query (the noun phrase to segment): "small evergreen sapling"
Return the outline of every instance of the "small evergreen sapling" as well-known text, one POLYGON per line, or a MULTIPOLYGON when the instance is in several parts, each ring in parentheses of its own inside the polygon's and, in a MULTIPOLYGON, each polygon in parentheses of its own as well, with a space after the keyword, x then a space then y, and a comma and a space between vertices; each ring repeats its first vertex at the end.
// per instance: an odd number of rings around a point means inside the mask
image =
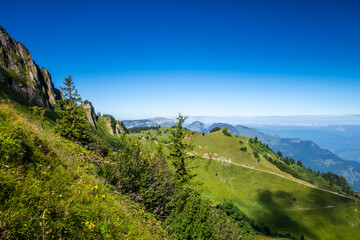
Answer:
POLYGON ((73 82, 71 76, 65 78, 64 83, 65 87, 60 87, 63 91, 64 95, 64 100, 59 101, 61 108, 62 109, 58 111, 61 117, 61 118, 57 120, 58 125, 55 127, 55 131, 60 134, 60 135, 69 139, 83 143, 88 143, 90 140, 90 136, 87 132, 89 127, 89 123, 86 118, 85 113, 80 106, 81 102, 82 103, 80 95, 79 95, 73 82))
POLYGON ((175 168, 177 176, 181 182, 185 183, 189 182, 190 179, 194 177, 194 175, 190 174, 190 171, 188 167, 188 160, 194 158, 187 153, 192 151, 194 147, 191 143, 186 142, 185 138, 186 134, 186 130, 182 126, 187 118, 179 114, 177 121, 174 126, 171 130, 170 137, 171 143, 169 147, 170 151, 170 155, 172 163, 175 168))

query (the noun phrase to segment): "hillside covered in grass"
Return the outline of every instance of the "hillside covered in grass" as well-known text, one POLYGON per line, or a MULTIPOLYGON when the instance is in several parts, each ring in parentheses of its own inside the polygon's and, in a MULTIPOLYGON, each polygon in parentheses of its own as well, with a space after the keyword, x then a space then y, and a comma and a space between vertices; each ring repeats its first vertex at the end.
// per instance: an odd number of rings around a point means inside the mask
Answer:
MULTIPOLYGON (((202 194, 218 205, 226 201, 230 201, 250 218, 255 229, 261 232, 265 232, 273 236, 293 237, 297 239, 304 235, 306 239, 340 239, 353 238, 359 235, 360 216, 358 212, 360 206, 358 200, 353 197, 358 195, 352 190, 349 195, 343 191, 340 185, 336 185, 317 173, 295 163, 287 163, 290 159, 277 154, 257 140, 231 134, 224 128, 208 134, 203 134, 189 131, 187 139, 194 145, 194 150, 188 154, 195 156, 194 160, 191 165, 198 181, 202 182, 201 188, 202 194)), ((133 134, 144 141, 148 141, 150 145, 155 145, 162 140, 166 144, 169 138, 168 132, 170 128, 159 128, 157 129, 143 129, 139 132, 132 129, 133 134)))
POLYGON ((105 239, 134 238, 151 239, 165 237, 165 233, 160 226, 158 221, 150 214, 145 213, 143 208, 129 198, 110 190, 105 183, 93 173, 96 167, 96 162, 100 160, 98 156, 78 144, 63 139, 51 132, 51 130, 41 131, 39 124, 30 122, 19 115, 9 106, 2 104, 0 108, 0 156, 1 162, 0 171, 1 193, 0 235, 2 239, 72 238, 77 239, 101 238, 105 239))

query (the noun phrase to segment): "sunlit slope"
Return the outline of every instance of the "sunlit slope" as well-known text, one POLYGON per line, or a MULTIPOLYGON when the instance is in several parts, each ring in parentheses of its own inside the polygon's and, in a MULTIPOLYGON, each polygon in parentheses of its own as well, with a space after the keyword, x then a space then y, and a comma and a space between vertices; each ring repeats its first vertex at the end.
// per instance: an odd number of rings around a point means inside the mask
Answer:
POLYGON ((194 154, 204 158, 210 158, 217 161, 229 162, 234 165, 238 165, 256 170, 279 175, 285 178, 311 186, 313 185, 295 178, 289 174, 282 171, 265 159, 266 157, 277 158, 275 154, 270 151, 266 151, 262 152, 256 145, 250 143, 248 138, 241 136, 232 134, 231 137, 224 135, 222 130, 204 135, 196 132, 193 132, 190 139, 194 145, 194 154), (254 153, 258 153, 258 160, 255 156, 254 153), (246 151, 239 150, 246 147, 246 151))
MULTIPOLYGON (((280 234, 284 236, 288 234, 299 239, 303 235, 308 239, 357 239, 360 235, 360 225, 359 203, 354 200, 321 190, 309 183, 298 179, 282 171, 265 159, 269 158, 278 159, 277 155, 260 144, 255 144, 248 138, 232 134, 228 136, 224 133, 224 129, 215 132, 203 135, 197 132, 189 132, 187 139, 194 144, 194 150, 189 154, 197 156, 191 164, 197 180, 204 184, 200 186, 203 194, 217 204, 222 202, 226 199, 231 200, 254 221, 257 226, 276 235, 280 234)), ((167 142, 169 129, 161 128, 157 130, 149 130, 134 134, 133 136, 139 137, 148 142, 152 147, 156 147, 158 141, 167 142)), ((296 164, 295 169, 300 169, 296 164)))
POLYGON ((288 233, 299 238, 303 234, 308 239, 356 239, 360 234, 360 225, 359 205, 356 201, 316 189, 311 185, 298 180, 286 173, 282 172, 269 162, 265 160, 263 156, 259 153, 260 163, 255 157, 250 147, 248 138, 233 135, 229 137, 220 131, 204 135, 194 132, 189 139, 195 144, 194 154, 202 157, 193 161, 194 172, 198 174, 197 179, 202 181, 203 194, 211 199, 217 204, 229 198, 243 211, 259 225, 269 226, 272 233, 288 233), (247 147, 247 152, 240 151, 240 147, 247 147))
POLYGON ((22 111, 16 111, 10 106, 6 104, 0 104, 0 224, 0 239, 159 239, 164 238, 163 231, 152 215, 144 212, 143 208, 128 197, 113 190, 95 174, 97 164, 102 160, 99 156, 78 144, 60 137, 54 133, 52 129, 45 125, 45 130, 41 130, 38 118, 28 118, 29 114, 25 107, 17 106, 22 111))
MULTIPOLYGON (((139 132, 135 133, 131 133, 131 135, 135 137, 144 138, 142 139, 152 140, 161 141, 165 143, 169 143, 170 141, 169 135, 171 127, 161 127, 157 129, 152 129, 139 132)), ((131 130, 129 131, 131 132, 131 130)))

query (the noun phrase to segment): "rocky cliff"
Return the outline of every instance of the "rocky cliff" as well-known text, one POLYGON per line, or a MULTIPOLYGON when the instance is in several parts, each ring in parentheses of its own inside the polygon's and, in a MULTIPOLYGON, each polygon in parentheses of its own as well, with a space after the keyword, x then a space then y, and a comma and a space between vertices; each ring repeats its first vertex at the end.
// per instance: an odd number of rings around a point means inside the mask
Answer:
POLYGON ((37 105, 47 108, 51 108, 56 102, 56 100, 62 99, 62 95, 61 91, 55 88, 49 72, 44 68, 40 68, 33 60, 28 49, 22 44, 12 39, 6 31, 0 26, 0 81, 13 89, 37 105))
POLYGON ((106 114, 101 117, 105 124, 105 126, 107 130, 111 135, 116 136, 114 135, 118 136, 122 134, 127 132, 126 128, 123 123, 117 120, 111 115, 106 114))
POLYGON ((86 116, 91 125, 96 128, 97 124, 97 118, 94 107, 93 106, 91 102, 87 101, 86 100, 82 106, 83 109, 85 110, 86 116))

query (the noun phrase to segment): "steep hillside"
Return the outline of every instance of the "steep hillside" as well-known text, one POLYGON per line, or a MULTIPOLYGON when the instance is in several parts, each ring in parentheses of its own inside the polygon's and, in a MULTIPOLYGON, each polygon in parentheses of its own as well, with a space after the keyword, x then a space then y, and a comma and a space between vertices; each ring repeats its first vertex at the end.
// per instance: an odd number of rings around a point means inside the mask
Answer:
POLYGON ((37 105, 47 108, 51 107, 55 104, 57 99, 61 99, 62 95, 60 91, 54 87, 50 73, 44 68, 40 68, 33 60, 28 49, 25 48, 25 46, 11 38, 4 29, 0 25, 0 82, 8 86, 28 99, 37 105))
MULTIPOLYGON (((209 239, 253 239, 255 234, 249 223, 240 224, 226 214, 214 207, 211 201, 203 197, 195 190, 178 181, 173 170, 168 163, 168 156, 159 149, 155 151, 149 149, 140 142, 124 134, 112 136, 117 145, 113 147, 114 151, 107 146, 108 142, 99 140, 95 134, 86 145, 66 139, 54 133, 54 124, 48 121, 44 126, 44 130, 39 126, 40 118, 35 116, 29 121, 29 113, 26 106, 18 105, 21 115, 6 104, 1 104, 0 109, 0 201, 2 205, 0 211, 0 238, 5 239, 71 238, 76 239, 170 239, 192 238, 209 239)), ((98 120, 97 130, 100 125, 98 120)))
MULTIPOLYGON (((301 160, 305 166, 317 171, 326 172, 333 172, 345 177, 348 182, 355 190, 360 191, 360 163, 349 161, 345 161, 330 151, 329 150, 320 148, 317 144, 311 141, 304 141, 298 138, 281 138, 276 135, 269 135, 261 132, 253 128, 250 128, 240 125, 233 126, 225 123, 215 123, 198 131, 208 133, 215 127, 219 127, 221 128, 226 127, 232 133, 252 138, 256 137, 261 141, 266 144, 276 152, 281 151, 284 156, 288 156, 293 158, 296 160, 301 160)), ((192 126, 194 125, 189 125, 187 128, 191 130, 197 131, 200 129, 192 126)))
POLYGON ((350 239, 359 235, 358 228, 360 223, 358 202, 341 197, 330 193, 324 192, 300 181, 296 181, 290 176, 282 172, 269 162, 260 157, 260 162, 250 153, 245 153, 238 150, 242 145, 246 147, 251 148, 245 138, 233 136, 229 137, 218 131, 204 136, 197 134, 192 135, 191 139, 195 145, 195 153, 203 157, 194 164, 198 166, 195 170, 205 182, 204 190, 206 195, 216 201, 221 202, 225 196, 237 203, 240 209, 259 223, 269 224, 272 231, 288 232, 299 237, 302 234, 311 239, 333 239, 346 239, 346 234, 350 239), (327 223, 321 226, 317 226, 318 222, 327 223))
POLYGON ((38 123, 29 121, 21 116, 7 105, 1 104, 0 109, 0 197, 0 239, 60 239, 64 238, 79 239, 156 239, 165 237, 164 232, 152 215, 144 212, 143 208, 129 198, 110 189, 102 179, 96 177, 95 170, 102 158, 77 144, 59 137, 53 133, 51 129, 40 130, 38 123))
POLYGON ((254 129, 245 127, 240 125, 235 126, 238 134, 249 137, 258 137, 263 142, 267 144, 275 151, 281 151, 284 156, 289 156, 302 161, 304 165, 314 170, 324 172, 330 171, 345 177, 348 182, 355 190, 360 191, 360 163, 352 161, 345 161, 330 151, 325 149, 320 148, 317 144, 311 141, 306 141, 296 138, 280 138, 275 135, 268 135, 254 129))
MULTIPOLYGON (((224 133, 225 128, 206 135, 195 132, 189 132, 188 137, 195 147, 191 155, 197 156, 192 164, 193 170, 197 175, 197 180, 203 183, 201 187, 204 195, 219 204, 227 200, 234 202, 246 215, 252 219, 258 230, 281 236, 290 236, 298 238, 302 235, 307 239, 352 239, 359 235, 360 216, 358 213, 360 205, 357 201, 330 191, 330 186, 325 180, 313 173, 315 177, 314 181, 319 187, 294 177, 290 174, 282 171, 275 165, 267 160, 270 156, 274 161, 281 161, 278 156, 259 143, 255 143, 248 138, 231 134, 230 136, 224 133)), ((132 135, 151 141, 162 141, 166 142, 169 129, 164 128, 141 131, 132 135)), ((292 168, 299 173, 310 174, 307 170, 295 164, 292 168)))

